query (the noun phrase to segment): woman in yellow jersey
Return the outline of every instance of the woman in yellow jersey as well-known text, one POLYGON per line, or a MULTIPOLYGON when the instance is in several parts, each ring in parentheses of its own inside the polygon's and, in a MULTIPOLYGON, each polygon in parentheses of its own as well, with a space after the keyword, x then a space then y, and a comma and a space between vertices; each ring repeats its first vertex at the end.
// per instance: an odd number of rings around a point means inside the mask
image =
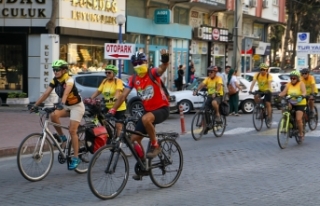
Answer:
MULTIPOLYGON (((117 79, 116 76, 118 72, 118 68, 116 66, 112 65, 108 65, 105 67, 105 71, 106 77, 102 82, 97 90, 93 95, 92 93, 91 99, 95 99, 98 95, 102 94, 104 99, 106 103, 105 105, 107 109, 108 110, 112 108, 115 102, 120 96, 124 88, 124 87, 123 83, 121 79, 117 79)), ((126 104, 127 103, 123 102, 115 114, 115 118, 120 119, 122 119, 125 115, 126 108, 126 104)), ((116 123, 116 127, 117 135, 119 136, 122 129, 122 124, 120 123, 116 123)))
POLYGON ((290 76, 291 82, 287 83, 285 89, 278 95, 281 97, 285 97, 283 96, 289 95, 292 97, 292 101, 290 105, 288 106, 294 108, 296 112, 296 119, 299 131, 299 136, 302 142, 304 140, 303 129, 303 121, 302 123, 303 114, 306 108, 306 98, 305 100, 306 90, 305 85, 304 83, 300 81, 300 72, 295 70, 290 73, 290 76))

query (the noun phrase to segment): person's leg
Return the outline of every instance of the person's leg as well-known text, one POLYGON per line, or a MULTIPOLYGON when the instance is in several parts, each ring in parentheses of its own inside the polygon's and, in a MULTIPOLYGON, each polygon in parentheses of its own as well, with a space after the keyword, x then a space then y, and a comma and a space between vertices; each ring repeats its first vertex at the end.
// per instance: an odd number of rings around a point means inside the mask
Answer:
MULTIPOLYGON (((122 130, 123 124, 121 123, 116 123, 115 126, 116 131, 116 135, 119 137, 122 130)), ((117 111, 115 115, 115 118, 118 119, 124 119, 125 117, 125 110, 123 111, 117 111)))
POLYGON ((303 125, 302 121, 303 113, 302 111, 296 111, 296 120, 299 132, 299 135, 302 139, 302 141, 304 137, 302 136, 304 136, 303 133, 303 125))
POLYGON ((233 103, 234 110, 236 115, 239 116, 238 111, 239 97, 239 92, 236 93, 232 96, 234 96, 233 103))
POLYGON ((314 97, 312 96, 311 95, 308 101, 309 107, 309 112, 311 115, 312 116, 314 112, 314 97))
MULTIPOLYGON (((62 110, 55 110, 55 111, 51 113, 50 118, 51 116, 51 121, 57 124, 61 124, 60 119, 60 117, 68 117, 70 116, 70 112, 64 109, 62 110)), ((54 126, 55 129, 60 136, 63 135, 63 131, 62 131, 61 127, 54 126)))
POLYGON ((233 96, 235 95, 231 95, 230 97, 229 95, 229 100, 230 114, 233 115, 235 111, 234 107, 233 106, 234 104, 233 103, 234 99, 233 101, 234 97, 233 96))

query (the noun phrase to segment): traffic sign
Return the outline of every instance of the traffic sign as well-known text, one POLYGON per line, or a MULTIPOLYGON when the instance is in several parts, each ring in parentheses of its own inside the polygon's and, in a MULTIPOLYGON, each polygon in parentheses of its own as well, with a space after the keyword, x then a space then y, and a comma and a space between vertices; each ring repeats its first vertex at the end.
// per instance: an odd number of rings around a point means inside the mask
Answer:
POLYGON ((130 60, 132 55, 134 55, 136 51, 135 46, 135 44, 125 44, 109 43, 105 43, 104 50, 104 59, 115 59, 130 60))

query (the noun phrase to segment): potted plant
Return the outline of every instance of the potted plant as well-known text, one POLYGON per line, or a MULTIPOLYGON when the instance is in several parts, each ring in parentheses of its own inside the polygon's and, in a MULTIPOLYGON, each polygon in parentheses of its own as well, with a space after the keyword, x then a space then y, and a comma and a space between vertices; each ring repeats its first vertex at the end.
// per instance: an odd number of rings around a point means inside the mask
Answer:
POLYGON ((9 106, 10 104, 13 105, 25 105, 29 104, 29 98, 27 97, 27 93, 21 92, 9 92, 7 98, 6 102, 9 106))

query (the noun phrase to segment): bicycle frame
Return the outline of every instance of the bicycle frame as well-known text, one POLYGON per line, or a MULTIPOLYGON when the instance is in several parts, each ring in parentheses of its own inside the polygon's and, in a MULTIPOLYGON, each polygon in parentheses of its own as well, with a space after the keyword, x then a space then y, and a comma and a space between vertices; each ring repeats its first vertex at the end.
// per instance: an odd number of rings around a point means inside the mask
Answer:
MULTIPOLYGON (((287 120, 289 120, 289 121, 287 121, 286 122, 285 128, 287 133, 289 128, 290 118, 291 114, 289 111, 285 111, 285 113, 284 111, 282 115, 287 118, 287 120)), ((284 128, 283 125, 281 125, 281 128, 284 128)), ((281 124, 283 124, 282 120, 281 123, 281 124)))

